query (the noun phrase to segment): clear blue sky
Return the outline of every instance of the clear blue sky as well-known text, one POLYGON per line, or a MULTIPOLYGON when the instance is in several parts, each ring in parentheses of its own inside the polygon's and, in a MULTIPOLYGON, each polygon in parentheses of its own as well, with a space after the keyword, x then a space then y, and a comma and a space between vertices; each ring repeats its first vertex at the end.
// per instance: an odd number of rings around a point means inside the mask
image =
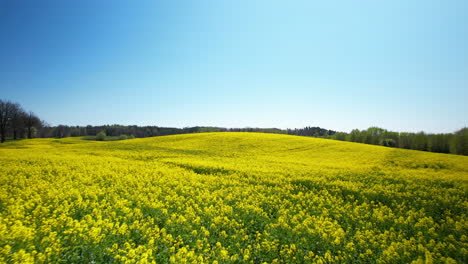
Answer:
POLYGON ((435 0, 349 1, 168 1, 98 1, 0 0, 0 98, 18 102, 53 125, 64 124, 73 125, 126 124, 172 126, 179 127, 202 125, 233 127, 273 127, 288 128, 314 126, 343 131, 378 126, 397 131, 451 132, 468 124, 468 1, 435 0))

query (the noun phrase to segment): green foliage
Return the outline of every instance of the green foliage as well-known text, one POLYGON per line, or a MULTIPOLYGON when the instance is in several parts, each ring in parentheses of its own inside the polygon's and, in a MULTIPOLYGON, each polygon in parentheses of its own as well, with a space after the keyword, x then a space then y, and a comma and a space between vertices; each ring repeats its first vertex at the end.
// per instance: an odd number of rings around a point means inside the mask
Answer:
POLYGON ((381 141, 386 130, 378 127, 371 127, 367 129, 366 134, 365 141, 364 143, 376 145, 378 145, 381 141))
POLYGON ((427 151, 429 146, 428 138, 424 132, 418 132, 414 137, 414 139, 412 149, 417 150, 427 151))
POLYGON ((124 134, 120 135, 118 139, 120 140, 124 140, 128 139, 128 136, 124 134))
POLYGON ((99 132, 96 136, 96 140, 98 141, 102 141, 106 140, 106 132, 103 130, 99 132))
POLYGON ((468 155, 468 128, 464 128, 453 134, 427 134, 423 132, 415 133, 409 133, 403 132, 401 133, 389 131, 378 127, 372 127, 361 131, 357 129, 352 130, 349 134, 341 132, 336 133, 329 138, 376 145, 380 145, 384 146, 435 152, 442 153, 450 153, 462 155, 468 155))
POLYGON ((454 146, 455 144, 454 150, 456 154, 464 155, 468 155, 468 128, 464 128, 456 132, 454 136, 454 146))
POLYGON ((432 135, 428 135, 429 145, 429 149, 431 152, 446 153, 450 153, 450 144, 452 140, 453 134, 436 134, 432 135))
POLYGON ((72 137, 79 137, 80 135, 80 130, 77 128, 73 128, 72 130, 71 128, 70 135, 72 137))
POLYGON ((332 136, 331 135, 332 139, 338 140, 345 141, 346 141, 347 137, 347 134, 342 132, 339 132, 337 133, 332 136))
POLYGON ((360 130, 359 132, 359 129, 355 129, 351 131, 350 136, 350 141, 353 142, 362 142, 360 130))
POLYGON ((387 139, 389 138, 382 140, 381 144, 382 146, 391 147, 396 147, 397 145, 396 146, 396 141, 393 139, 387 139))
POLYGON ((411 149, 413 145, 414 138, 414 134, 410 133, 402 132, 404 133, 400 133, 400 143, 399 147, 402 148, 407 149, 411 149))

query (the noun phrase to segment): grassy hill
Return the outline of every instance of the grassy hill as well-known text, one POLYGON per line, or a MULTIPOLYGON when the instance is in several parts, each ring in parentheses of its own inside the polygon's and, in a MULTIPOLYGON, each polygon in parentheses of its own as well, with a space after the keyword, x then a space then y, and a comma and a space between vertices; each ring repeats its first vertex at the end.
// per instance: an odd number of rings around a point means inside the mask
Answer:
POLYGON ((415 151, 313 138, 261 133, 202 133, 108 142, 89 141, 78 138, 24 140, 0 145, 0 262, 37 263, 61 262, 72 263, 169 263, 412 263, 466 263, 468 259, 468 157, 415 151))

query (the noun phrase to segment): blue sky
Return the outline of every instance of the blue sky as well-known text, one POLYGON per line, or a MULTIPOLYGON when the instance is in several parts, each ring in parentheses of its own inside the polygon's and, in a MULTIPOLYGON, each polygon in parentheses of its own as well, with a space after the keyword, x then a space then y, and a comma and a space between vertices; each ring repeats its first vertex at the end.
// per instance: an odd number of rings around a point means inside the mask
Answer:
POLYGON ((0 0, 0 98, 18 102, 53 125, 64 124, 73 125, 126 124, 172 126, 179 127, 202 125, 232 127, 271 127, 288 128, 315 126, 342 131, 378 126, 397 131, 452 132, 468 124, 468 1, 403 0, 383 1, 147 1, 42 1, 0 0))

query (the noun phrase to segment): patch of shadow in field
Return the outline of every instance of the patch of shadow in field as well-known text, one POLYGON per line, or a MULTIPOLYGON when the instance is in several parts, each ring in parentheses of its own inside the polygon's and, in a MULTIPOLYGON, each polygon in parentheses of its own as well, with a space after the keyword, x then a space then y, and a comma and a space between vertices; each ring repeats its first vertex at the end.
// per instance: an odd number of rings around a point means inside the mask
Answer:
POLYGON ((126 158, 130 158, 137 161, 155 161, 165 159, 177 158, 179 156, 173 155, 157 155, 159 156, 142 155, 128 156, 128 155, 124 157, 126 158))
POLYGON ((290 182, 297 187, 300 187, 296 189, 301 190, 301 189, 303 190, 310 191, 316 189, 318 185, 312 181, 310 180, 294 180, 290 182))
POLYGON ((99 147, 103 149, 110 150, 117 150, 136 151, 134 152, 141 151, 146 151, 158 153, 172 154, 185 155, 210 155, 213 153, 206 151, 202 150, 188 149, 184 149, 164 147, 151 145, 141 144, 114 144, 116 143, 108 145, 100 145, 99 147))
POLYGON ((22 144, 23 139, 19 139, 17 140, 8 140, 0 145, 0 149, 28 149, 31 148, 27 145, 22 144))
POLYGON ((441 162, 418 162, 391 160, 387 160, 386 163, 387 166, 395 166, 412 169, 422 169, 420 168, 427 169, 435 169, 433 170, 449 169, 451 166, 449 164, 441 162))
POLYGON ((192 171, 198 174, 205 175, 221 174, 222 175, 230 175, 235 173, 238 171, 233 170, 229 170, 222 168, 208 167, 200 166, 196 166, 171 162, 166 162, 166 164, 167 164, 179 167, 187 170, 192 171))
POLYGON ((329 178, 331 181, 336 180, 353 183, 361 183, 366 185, 373 184, 395 185, 398 184, 405 186, 408 184, 408 181, 403 179, 392 176, 392 174, 387 173, 379 168, 375 167, 366 173, 364 178, 363 175, 364 174, 351 172, 349 173, 342 173, 334 175, 329 178))
POLYGON ((7 146, 0 146, 4 149, 30 149, 30 147, 26 146, 18 145, 20 146, 13 145, 9 145, 7 146))
POLYGON ((174 153, 178 154, 193 155, 211 155, 211 152, 200 150, 181 149, 171 148, 158 147, 155 149, 165 152, 174 153))
POLYGON ((298 188, 293 189, 293 193, 298 193, 301 191, 314 191, 319 192, 325 190, 330 194, 334 196, 340 197, 346 201, 358 201, 361 203, 374 201, 374 202, 389 206, 392 206, 396 203, 400 203, 407 199, 397 195, 387 193, 373 192, 362 190, 363 191, 344 188, 342 186, 336 185, 332 183, 328 184, 323 182, 317 182, 310 180, 302 179, 304 180, 295 180, 290 182, 298 188))
MULTIPOLYGON (((62 144, 77 144, 77 142, 67 141, 65 141, 57 139, 58 140, 54 140, 50 141, 53 143, 62 144)), ((81 143, 80 141, 79 143, 81 143)))
MULTIPOLYGON (((357 203, 361 204, 374 202, 377 205, 383 205, 398 211, 398 206, 402 204, 408 204, 416 208, 424 209, 427 215, 437 220, 444 219, 446 212, 457 214, 462 214, 464 210, 461 202, 448 202, 447 200, 438 198, 431 196, 431 189, 427 189, 420 185, 419 188, 423 193, 417 195, 413 195, 413 190, 404 190, 394 189, 387 192, 375 191, 372 190, 373 183, 369 183, 364 189, 353 189, 331 183, 315 181, 305 179, 290 181, 295 187, 292 191, 293 194, 312 191, 318 193, 324 190, 332 196, 339 197, 346 202, 357 203)), ((463 200, 468 196, 465 194, 457 194, 463 200)), ((446 183, 446 187, 450 188, 453 184, 446 183)), ((397 187, 391 184, 387 187, 397 187)), ((440 187, 442 187, 438 181, 440 187)))
POLYGON ((197 166, 172 162, 165 162, 165 164, 175 166, 195 173, 201 175, 220 175, 231 176, 235 175, 238 179, 246 184, 266 187, 267 188, 273 188, 277 187, 277 184, 272 182, 266 181, 264 179, 259 181, 256 174, 246 174, 245 172, 234 170, 216 167, 197 166))

